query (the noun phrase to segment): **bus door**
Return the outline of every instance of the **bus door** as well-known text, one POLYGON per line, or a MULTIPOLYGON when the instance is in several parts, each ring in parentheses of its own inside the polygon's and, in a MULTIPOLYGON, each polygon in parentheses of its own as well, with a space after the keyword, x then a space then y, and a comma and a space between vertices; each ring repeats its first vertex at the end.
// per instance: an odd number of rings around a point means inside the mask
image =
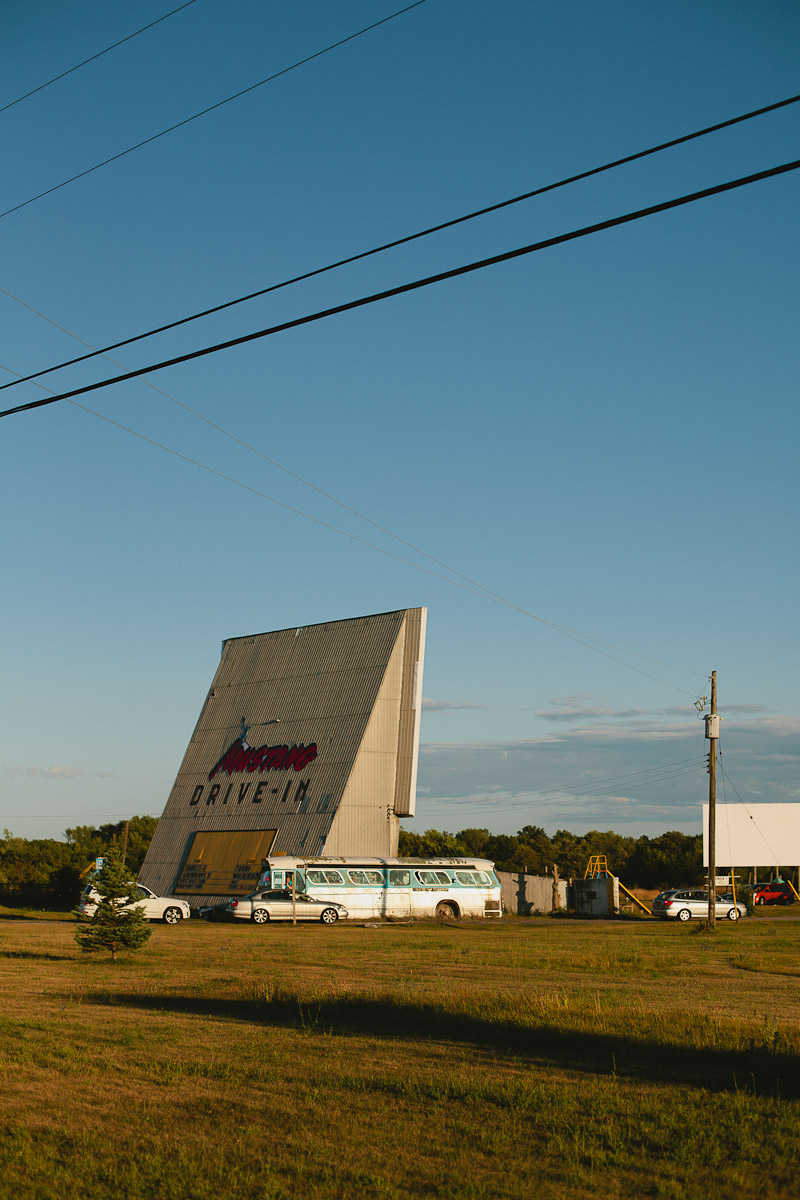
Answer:
POLYGON ((384 877, 383 871, 370 868, 349 868, 344 872, 347 888, 345 901, 351 916, 370 918, 383 915, 384 877))
POLYGON ((389 916, 410 918, 412 914, 412 893, 410 873, 407 869, 391 868, 387 870, 387 887, 384 893, 386 897, 384 915, 389 916))

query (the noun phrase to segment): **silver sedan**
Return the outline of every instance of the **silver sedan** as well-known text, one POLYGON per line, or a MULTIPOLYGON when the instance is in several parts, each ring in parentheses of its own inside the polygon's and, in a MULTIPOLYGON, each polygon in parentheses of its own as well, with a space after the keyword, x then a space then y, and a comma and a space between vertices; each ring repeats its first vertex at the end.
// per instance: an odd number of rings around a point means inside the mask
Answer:
POLYGON ((249 920, 259 924, 265 924, 271 921, 291 921, 294 915, 300 921, 320 921, 325 924, 333 924, 340 919, 348 919, 348 910, 341 904, 313 899, 303 893, 296 893, 293 904, 291 891, 258 891, 240 899, 233 899, 224 908, 225 915, 238 919, 249 920))
MULTIPOLYGON (((652 914, 663 918, 674 918, 685 922, 695 917, 703 919, 708 917, 709 902, 708 893, 701 889, 676 889, 663 892, 652 902, 652 914)), ((715 915, 734 921, 747 914, 745 905, 739 902, 734 903, 732 897, 717 897, 715 901, 715 915)))

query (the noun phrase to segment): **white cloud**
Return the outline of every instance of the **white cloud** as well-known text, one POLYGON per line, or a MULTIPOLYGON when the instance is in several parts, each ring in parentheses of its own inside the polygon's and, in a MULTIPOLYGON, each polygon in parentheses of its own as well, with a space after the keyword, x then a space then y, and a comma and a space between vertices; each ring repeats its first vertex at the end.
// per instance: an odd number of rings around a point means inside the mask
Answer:
POLYGON ((7 776, 11 778, 20 777, 35 779, 70 779, 82 776, 86 773, 83 768, 69 766, 61 764, 55 764, 47 768, 36 766, 26 766, 16 765, 7 769, 7 776))
MULTIPOLYGON (((583 727, 571 721, 559 731, 551 726, 545 736, 521 740, 457 744, 427 743, 421 745, 417 828, 437 827, 454 830, 479 822, 497 832, 515 832, 526 823, 573 829, 614 828, 621 833, 651 832, 654 822, 663 822, 663 830, 680 827, 689 832, 699 832, 703 804, 709 791, 704 759, 708 749, 703 724, 692 707, 658 720, 655 713, 637 714, 624 723, 614 716, 590 719, 583 727)), ((718 798, 723 802, 787 801, 800 795, 800 719, 778 714, 754 715, 748 719, 728 719, 722 727, 718 798)), ((743 713, 753 713, 756 706, 738 706, 743 713)))

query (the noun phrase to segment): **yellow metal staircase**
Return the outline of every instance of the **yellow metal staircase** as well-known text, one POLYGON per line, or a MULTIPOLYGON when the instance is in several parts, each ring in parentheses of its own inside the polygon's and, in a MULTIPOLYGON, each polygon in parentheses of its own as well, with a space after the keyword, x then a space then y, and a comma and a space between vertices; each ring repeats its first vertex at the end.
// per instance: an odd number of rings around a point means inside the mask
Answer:
POLYGON ((649 916, 653 916, 651 910, 641 901, 630 892, 625 886, 608 868, 606 855, 595 855, 590 857, 589 862, 585 871, 584 878, 597 878, 608 877, 615 879, 620 889, 649 916))

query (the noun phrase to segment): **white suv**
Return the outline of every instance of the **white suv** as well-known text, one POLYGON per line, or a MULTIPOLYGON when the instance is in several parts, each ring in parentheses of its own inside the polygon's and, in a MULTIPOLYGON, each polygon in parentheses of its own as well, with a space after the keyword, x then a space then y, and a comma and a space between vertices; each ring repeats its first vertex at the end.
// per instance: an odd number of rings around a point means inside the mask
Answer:
MULTIPOLYGON (((159 897, 147 888, 139 884, 134 884, 129 906, 135 905, 143 909, 145 919, 153 921, 163 921, 169 924, 176 924, 192 915, 187 902, 170 897, 159 897)), ((83 915, 90 918, 95 912, 100 897, 90 882, 84 889, 77 907, 78 911, 83 915)))

